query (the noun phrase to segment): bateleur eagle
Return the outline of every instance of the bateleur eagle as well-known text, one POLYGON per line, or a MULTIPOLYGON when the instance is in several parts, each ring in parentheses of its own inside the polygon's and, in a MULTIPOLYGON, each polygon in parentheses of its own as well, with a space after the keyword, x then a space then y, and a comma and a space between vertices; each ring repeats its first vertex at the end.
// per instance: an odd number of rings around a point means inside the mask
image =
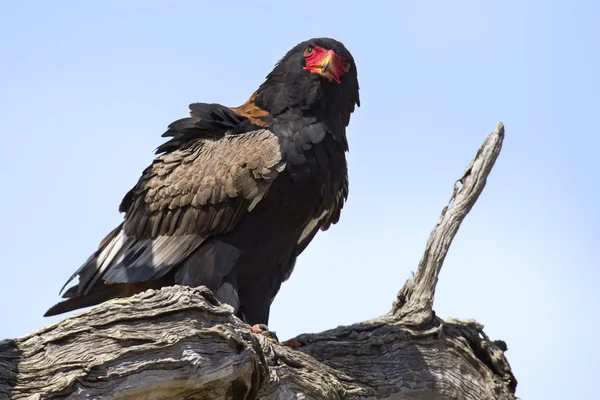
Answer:
POLYGON ((147 289, 173 285, 206 286, 213 291, 217 299, 232 306, 237 316, 251 325, 268 323, 270 306, 282 283, 290 276, 297 258, 320 230, 326 230, 340 218, 340 212, 348 195, 346 127, 356 106, 360 106, 356 64, 352 56, 343 44, 331 38, 316 38, 296 45, 282 58, 247 102, 239 107, 228 107, 218 104, 196 103, 190 105, 190 117, 174 121, 162 136, 171 138, 157 149, 157 158, 143 172, 138 182, 124 197, 119 209, 125 220, 102 240, 96 252, 72 275, 63 288, 77 275, 80 281, 64 293, 65 300, 51 307, 44 315, 49 316, 100 303, 113 298, 129 296, 147 289))

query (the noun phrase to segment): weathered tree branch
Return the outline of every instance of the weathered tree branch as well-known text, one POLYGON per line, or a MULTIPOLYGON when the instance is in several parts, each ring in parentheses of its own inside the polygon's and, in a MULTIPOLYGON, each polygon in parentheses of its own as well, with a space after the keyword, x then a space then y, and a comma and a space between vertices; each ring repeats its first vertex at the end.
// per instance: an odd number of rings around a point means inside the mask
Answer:
POLYGON ((417 325, 429 322, 433 315, 432 311, 435 289, 442 265, 451 244, 462 222, 477 200, 484 188, 488 177, 500 153, 504 136, 504 125, 500 122, 495 129, 486 139, 473 160, 466 169, 462 176, 454 185, 454 189, 448 206, 444 207, 439 221, 430 235, 424 254, 419 264, 417 272, 413 279, 409 280, 399 292, 391 312, 407 324, 411 323, 417 325))
POLYGON ((251 332, 249 326, 234 317, 229 306, 220 304, 207 288, 168 287, 158 291, 150 290, 130 298, 113 300, 20 338, 0 341, 0 398, 23 399, 95 399, 368 399, 513 399, 516 382, 504 354, 506 344, 490 340, 482 331, 483 327, 474 321, 443 321, 433 315, 432 306, 437 277, 448 248, 462 221, 477 199, 499 153, 504 133, 503 126, 499 123, 497 130, 490 135, 461 179, 462 187, 456 187, 451 201, 431 235, 417 273, 401 290, 391 312, 381 318, 316 334, 304 334, 296 339, 304 345, 299 349, 290 349, 251 332))

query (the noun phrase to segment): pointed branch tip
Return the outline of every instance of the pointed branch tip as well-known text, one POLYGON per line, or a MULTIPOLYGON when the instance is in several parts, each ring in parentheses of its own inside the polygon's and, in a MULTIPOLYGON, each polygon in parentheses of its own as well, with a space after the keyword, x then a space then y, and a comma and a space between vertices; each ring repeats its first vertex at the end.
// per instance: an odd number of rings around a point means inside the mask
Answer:
POLYGON ((439 273, 450 246, 461 224, 477 200, 484 188, 488 177, 500 153, 505 132, 503 123, 499 122, 493 132, 489 134, 460 179, 454 183, 453 192, 448 205, 443 208, 440 219, 431 233, 423 256, 419 264, 417 272, 412 279, 408 280, 399 292, 390 314, 407 323, 418 325, 427 323, 433 318, 433 300, 439 273))

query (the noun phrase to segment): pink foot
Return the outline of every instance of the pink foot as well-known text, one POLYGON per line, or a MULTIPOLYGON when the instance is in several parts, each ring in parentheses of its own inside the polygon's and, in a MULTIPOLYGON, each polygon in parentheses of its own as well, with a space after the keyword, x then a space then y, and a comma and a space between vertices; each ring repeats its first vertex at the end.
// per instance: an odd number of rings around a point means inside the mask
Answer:
POLYGON ((251 331, 256 334, 260 334, 266 337, 267 338, 279 343, 279 341, 274 331, 270 331, 266 325, 264 324, 256 324, 251 327, 251 331))
POLYGON ((256 324, 251 327, 252 332, 257 334, 261 334, 265 331, 268 331, 268 328, 263 324, 256 324))

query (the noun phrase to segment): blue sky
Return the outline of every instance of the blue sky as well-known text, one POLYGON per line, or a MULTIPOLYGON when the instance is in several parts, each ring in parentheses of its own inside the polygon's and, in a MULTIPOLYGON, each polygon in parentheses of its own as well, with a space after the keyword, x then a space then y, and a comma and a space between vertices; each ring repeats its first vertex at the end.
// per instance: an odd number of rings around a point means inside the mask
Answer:
POLYGON ((429 234, 451 194, 454 180, 458 179, 489 131, 501 120, 507 129, 503 151, 480 199, 460 229, 441 272, 434 307, 440 317, 473 318, 484 324, 488 336, 508 342, 507 356, 519 381, 517 395, 524 399, 592 398, 596 393, 598 307, 600 300, 598 188, 598 133, 596 113, 600 107, 597 3, 590 1, 397 1, 205 2, 138 1, 4 1, 0 6, 0 125, 3 169, 0 202, 1 311, 0 338, 20 336, 60 318, 41 318, 67 277, 87 258, 107 232, 121 221, 118 204, 151 160, 168 123, 187 114, 187 104, 197 101, 239 105, 255 90, 278 59, 295 44, 312 37, 331 36, 343 41, 357 59, 362 105, 353 116, 349 130, 350 197, 339 224, 318 236, 300 259, 290 280, 285 284, 273 305, 270 324, 282 339, 375 317, 388 311, 399 288, 415 269, 429 234))

